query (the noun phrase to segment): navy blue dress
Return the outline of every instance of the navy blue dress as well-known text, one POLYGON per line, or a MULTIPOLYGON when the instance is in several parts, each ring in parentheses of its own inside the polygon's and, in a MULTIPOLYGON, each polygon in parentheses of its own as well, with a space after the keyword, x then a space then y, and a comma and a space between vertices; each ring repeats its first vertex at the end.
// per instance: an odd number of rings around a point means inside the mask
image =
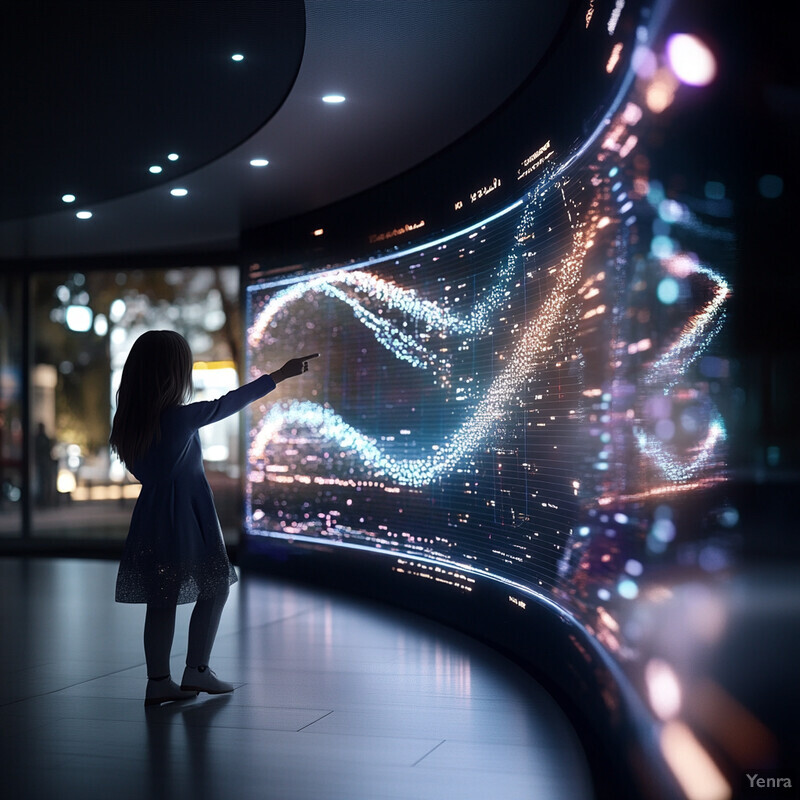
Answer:
POLYGON ((275 383, 269 375, 262 376, 214 401, 197 402, 165 410, 161 419, 161 437, 141 460, 132 465, 131 471, 142 486, 132 517, 116 583, 116 601, 124 603, 146 603, 163 607, 191 602, 226 591, 238 578, 227 556, 211 490, 204 472, 198 429, 235 413, 275 388, 275 383))

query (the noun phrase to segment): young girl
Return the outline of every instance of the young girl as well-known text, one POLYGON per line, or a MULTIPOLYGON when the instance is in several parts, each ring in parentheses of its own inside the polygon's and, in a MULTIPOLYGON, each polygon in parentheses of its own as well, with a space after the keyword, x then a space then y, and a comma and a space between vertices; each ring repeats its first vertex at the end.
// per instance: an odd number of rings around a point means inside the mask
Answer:
POLYGON ((238 579, 227 557, 211 491, 204 472, 198 428, 231 415, 273 390, 278 382, 308 371, 308 361, 319 354, 290 359, 278 371, 266 374, 214 401, 185 404, 191 394, 192 356, 186 339, 172 331, 150 331, 137 338, 124 365, 110 439, 111 447, 142 486, 133 514, 118 574, 116 589, 116 602, 148 604, 143 635, 148 677, 145 706, 194 697, 201 691, 216 694, 233 691, 233 685, 220 680, 207 666, 229 588, 238 579), (186 667, 180 687, 170 679, 170 658, 177 604, 196 602, 190 621, 186 667))

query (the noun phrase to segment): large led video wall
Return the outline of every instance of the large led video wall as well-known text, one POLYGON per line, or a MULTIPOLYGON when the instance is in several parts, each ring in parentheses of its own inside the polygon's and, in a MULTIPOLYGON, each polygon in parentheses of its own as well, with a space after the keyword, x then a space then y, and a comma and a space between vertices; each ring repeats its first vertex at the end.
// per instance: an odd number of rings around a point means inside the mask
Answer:
POLYGON ((438 227, 416 214, 411 198, 404 226, 389 220, 342 259, 318 254, 290 268, 255 276, 247 289, 247 355, 252 375, 273 369, 290 357, 316 351, 322 354, 304 377, 288 381, 250 410, 247 446, 247 536, 284 542, 289 547, 368 552, 410 583, 426 579, 465 594, 485 580, 507 587, 509 600, 524 607, 533 598, 569 610, 614 649, 612 630, 603 630, 605 605, 635 598, 649 571, 672 558, 672 544, 697 503, 726 517, 714 493, 724 483, 726 454, 724 322, 731 289, 721 254, 730 238, 723 219, 704 217, 689 202, 668 197, 647 155, 648 133, 680 88, 666 46, 656 45, 648 6, 589 2, 573 25, 590 36, 596 90, 584 106, 581 129, 547 135, 540 122, 554 108, 530 109, 530 137, 516 126, 508 153, 492 152, 462 182, 473 190, 453 191, 450 223, 438 227))

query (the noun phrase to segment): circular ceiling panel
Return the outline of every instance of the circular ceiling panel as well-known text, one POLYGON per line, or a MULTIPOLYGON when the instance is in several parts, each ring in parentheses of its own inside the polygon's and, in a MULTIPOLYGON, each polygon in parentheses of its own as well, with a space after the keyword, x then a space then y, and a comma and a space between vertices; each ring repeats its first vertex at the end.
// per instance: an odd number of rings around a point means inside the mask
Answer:
POLYGON ((4 22, 0 36, 0 93, 2 157, 0 161, 0 219, 13 219, 57 211, 65 208, 64 194, 76 197, 71 206, 89 205, 168 183, 222 156, 252 135, 282 106, 298 74, 305 46, 305 8, 303 0, 166 2, 142 0, 44 0, 12 0, 4 5, 4 22))

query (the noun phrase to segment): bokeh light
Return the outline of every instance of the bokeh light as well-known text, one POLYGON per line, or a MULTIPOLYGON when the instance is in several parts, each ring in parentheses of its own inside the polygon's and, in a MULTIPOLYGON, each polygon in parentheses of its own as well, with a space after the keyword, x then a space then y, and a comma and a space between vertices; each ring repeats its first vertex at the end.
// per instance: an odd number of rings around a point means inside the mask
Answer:
POLYGON ((711 83, 716 76, 717 70, 716 60, 710 49, 698 37, 688 34, 675 34, 669 38, 666 49, 668 61, 673 72, 680 81, 688 85, 697 86, 705 86, 711 83))
POLYGON ((766 174, 759 179, 758 186, 760 194, 765 198, 770 199, 775 199, 783 194, 783 180, 779 176, 772 174, 766 174))
POLYGON ((645 677, 650 704, 657 716, 665 721, 675 717, 680 710, 682 699, 680 683, 672 667, 666 662, 658 658, 651 658, 645 668, 645 677))
POLYGON ((657 290, 657 295, 660 302, 666 305, 670 305, 676 302, 680 293, 680 287, 677 281, 673 278, 668 276, 664 278, 659 282, 657 290))

